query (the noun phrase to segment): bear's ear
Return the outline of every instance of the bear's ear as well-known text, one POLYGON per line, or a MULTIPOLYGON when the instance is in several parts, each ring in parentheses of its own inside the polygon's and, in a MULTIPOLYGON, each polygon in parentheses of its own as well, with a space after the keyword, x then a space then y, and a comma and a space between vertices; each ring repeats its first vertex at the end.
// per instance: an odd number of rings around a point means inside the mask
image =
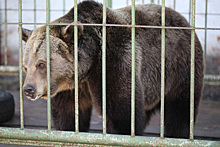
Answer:
POLYGON ((27 42, 27 41, 31 35, 32 34, 32 30, 30 30, 22 28, 22 40, 26 42, 27 42))
MULTIPOLYGON (((74 43, 74 27, 73 23, 65 27, 61 28, 61 33, 62 37, 64 40, 64 41, 72 43, 74 43)), ((83 26, 82 25, 78 25, 78 36, 81 36, 83 32, 83 26)), ((76 22, 79 24, 80 24, 80 22, 76 22)))

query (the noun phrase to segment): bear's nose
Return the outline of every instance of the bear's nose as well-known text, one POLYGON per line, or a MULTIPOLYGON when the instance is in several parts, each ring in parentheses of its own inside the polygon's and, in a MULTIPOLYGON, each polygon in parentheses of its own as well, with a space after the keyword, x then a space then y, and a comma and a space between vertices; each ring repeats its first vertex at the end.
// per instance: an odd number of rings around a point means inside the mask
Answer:
POLYGON ((24 87, 23 90, 25 95, 33 98, 35 91, 36 93, 36 88, 35 87, 31 85, 28 85, 24 87))

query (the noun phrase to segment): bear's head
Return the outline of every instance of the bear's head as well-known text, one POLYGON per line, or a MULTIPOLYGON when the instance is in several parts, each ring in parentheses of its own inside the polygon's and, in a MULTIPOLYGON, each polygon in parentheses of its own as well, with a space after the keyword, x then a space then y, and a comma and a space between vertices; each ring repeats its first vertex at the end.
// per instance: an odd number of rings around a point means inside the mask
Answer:
MULTIPOLYGON (((23 53, 23 65, 26 76, 23 87, 24 93, 27 97, 32 100, 36 100, 40 98, 47 98, 47 48, 46 29, 46 25, 32 31, 27 29, 22 29, 22 38, 26 43, 23 53)), ((67 90, 74 89, 74 25, 62 26, 57 25, 55 26, 50 26, 50 35, 49 33, 50 41, 50 60, 51 82, 50 80, 51 86, 51 97, 53 97, 59 92, 67 90)), ((78 36, 81 36, 83 31, 83 26, 78 26, 78 36)), ((79 67, 79 71, 84 71, 86 70, 81 70, 79 67)), ((78 53, 82 54, 79 50, 78 53)))

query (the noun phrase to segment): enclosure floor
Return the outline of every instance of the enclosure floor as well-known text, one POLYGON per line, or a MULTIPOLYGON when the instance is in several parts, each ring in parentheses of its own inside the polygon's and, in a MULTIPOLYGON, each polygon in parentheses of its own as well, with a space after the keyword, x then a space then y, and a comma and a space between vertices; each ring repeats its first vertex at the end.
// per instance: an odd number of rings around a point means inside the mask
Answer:
MULTIPOLYGON (((197 139, 220 140, 220 103, 218 102, 212 102, 202 101, 200 107, 199 113, 195 126, 195 138, 197 139)), ((47 103, 46 101, 42 99, 35 101, 31 101, 25 98, 24 99, 24 118, 25 128, 43 129, 47 129, 47 103)), ((13 118, 9 121, 0 125, 0 127, 20 127, 20 111, 19 92, 15 91, 17 92, 10 92, 13 94, 15 101, 16 108, 15 109, 15 114, 13 118)), ((158 112, 157 114, 153 116, 150 122, 150 123, 145 130, 144 136, 159 136, 160 128, 160 115, 158 112)), ((92 118, 91 119, 90 132, 97 132, 101 133, 102 127, 102 117, 101 117, 93 110, 92 118)), ((6 146, 1 144, 0 144, 1 147, 6 146)))

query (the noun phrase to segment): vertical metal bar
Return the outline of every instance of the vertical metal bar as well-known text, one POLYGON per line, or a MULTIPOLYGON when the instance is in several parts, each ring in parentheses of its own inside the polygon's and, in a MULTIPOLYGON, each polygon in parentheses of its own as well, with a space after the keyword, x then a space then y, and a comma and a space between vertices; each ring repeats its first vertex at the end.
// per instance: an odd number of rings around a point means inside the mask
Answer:
POLYGON ((51 99, 50 86, 51 88, 50 83, 50 33, 49 35, 50 31, 50 25, 49 27, 50 19, 50 0, 46 0, 46 24, 47 22, 46 29, 46 33, 47 49, 47 53, 46 51, 47 57, 47 104, 48 126, 48 130, 50 133, 51 129, 51 99))
POLYGON ((151 0, 151 3, 154 3, 154 0, 151 0))
POLYGON ((20 0, 18 1, 19 17, 19 75, 20 91, 20 123, 21 123, 20 125, 21 129, 24 129, 24 112, 23 107, 24 109, 23 94, 23 88, 22 90, 23 84, 22 85, 23 81, 23 65, 22 61, 23 63, 22 59, 23 61, 22 56, 22 0, 20 0))
POLYGON ((8 61, 7 57, 8 53, 7 54, 8 49, 7 44, 8 46, 7 39, 7 0, 5 0, 5 56, 4 54, 5 60, 5 65, 9 64, 8 63, 8 61))
MULTIPOLYGON (((161 40, 162 38, 161 43, 161 124, 160 137, 163 138, 164 138, 164 100, 165 96, 164 92, 165 88, 165 28, 162 28, 161 31, 161 40)), ((161 17, 162 26, 165 27, 165 0, 162 0, 162 19, 161 17)))
POLYGON ((205 5, 205 35, 204 40, 205 38, 204 45, 204 73, 206 73, 206 62, 207 48, 207 20, 208 6, 208 0, 206 0, 205 5))
POLYGON ((129 1, 127 0, 126 1, 126 6, 130 5, 129 4, 129 1))
MULTIPOLYGON (((131 136, 134 137, 135 135, 135 27, 130 28, 132 29, 132 35, 131 33, 132 37, 132 69, 131 73, 132 71, 131 77, 132 75, 131 79, 132 83, 131 84, 132 88, 130 89, 132 90, 131 93, 131 136)), ((135 0, 132 0, 132 25, 135 25, 135 0)))
MULTIPOLYGON (((75 63, 74 67, 75 71, 75 132, 78 133, 79 131, 79 112, 78 97, 78 26, 76 25, 74 25, 74 59, 75 63)), ((77 0, 74 0, 74 23, 77 23, 77 0)))
POLYGON ((34 27, 35 29, 36 27, 36 0, 34 0, 34 24, 35 22, 34 27))
POLYGON ((63 14, 65 14, 65 10, 66 0, 63 0, 63 14))
POLYGON ((145 2, 145 0, 142 0, 142 4, 146 3, 145 2))
POLYGON ((191 7, 192 1, 193 0, 189 0, 189 24, 191 24, 191 9, 192 5, 191 7))
POLYGON ((158 0, 158 6, 160 4, 160 0, 158 0))
POLYGON ((174 0, 174 10, 176 10, 176 0, 174 0))
MULTIPOLYGON (((112 0, 108 0, 108 7, 111 8, 112 8, 112 0)), ((104 4, 104 1, 103 2, 104 4)))
POLYGON ((103 102, 102 106, 103 108, 102 112, 103 118, 103 135, 107 134, 106 133, 106 25, 105 27, 106 21, 106 0, 103 0, 103 28, 102 45, 102 96, 103 102))
POLYGON ((190 140, 193 140, 194 138, 194 85, 195 69, 195 0, 192 0, 192 9, 191 26, 194 28, 191 31, 191 67, 190 84, 190 140))

